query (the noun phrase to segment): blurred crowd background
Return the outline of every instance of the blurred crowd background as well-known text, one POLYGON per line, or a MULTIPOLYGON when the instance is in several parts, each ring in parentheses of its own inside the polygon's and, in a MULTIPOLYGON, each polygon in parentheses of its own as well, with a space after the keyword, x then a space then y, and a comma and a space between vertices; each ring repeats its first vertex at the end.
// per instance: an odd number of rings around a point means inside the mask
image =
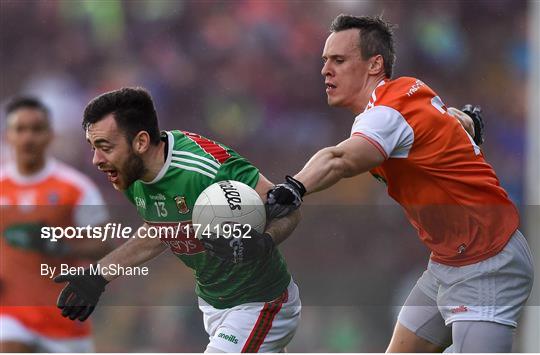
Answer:
MULTIPOLYGON (((348 137, 353 118, 347 111, 327 107, 320 58, 330 22, 337 14, 379 15, 398 25, 395 31, 397 58, 394 76, 415 76, 430 85, 448 106, 460 107, 467 103, 481 104, 485 112, 487 138, 483 150, 512 199, 521 206, 523 197, 527 56, 527 2, 518 0, 432 1, 266 1, 207 1, 146 0, 56 1, 0 0, 0 101, 3 105, 16 94, 32 94, 44 100, 52 110, 56 139, 50 153, 91 176, 105 195, 116 220, 135 221, 135 211, 121 194, 114 192, 104 176, 91 166, 91 153, 81 128, 82 111, 89 100, 101 93, 125 86, 144 86, 153 94, 162 129, 181 129, 196 132, 229 145, 252 161, 271 181, 279 182, 285 174, 296 173, 316 150, 336 143, 348 137)), ((428 255, 398 207, 386 197, 385 188, 368 175, 344 181, 326 192, 310 197, 303 222, 293 236, 281 246, 301 291, 304 306, 301 326, 288 351, 296 352, 382 352, 388 342, 399 306, 427 263, 428 255)), ((193 291, 194 285, 190 271, 168 254, 151 264, 151 277, 144 280, 121 280, 110 286, 103 300, 110 305, 98 309, 95 318, 95 337, 98 351, 202 352, 207 341, 193 291)), ((9 150, 2 139, 1 161, 9 160, 9 150)))

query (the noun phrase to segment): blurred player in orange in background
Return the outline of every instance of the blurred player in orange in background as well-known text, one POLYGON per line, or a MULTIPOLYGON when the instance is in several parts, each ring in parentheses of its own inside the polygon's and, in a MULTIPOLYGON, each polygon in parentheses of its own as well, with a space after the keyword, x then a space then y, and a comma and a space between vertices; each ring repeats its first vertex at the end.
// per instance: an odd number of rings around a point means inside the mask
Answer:
POLYGON ((392 78, 394 59, 394 45, 391 25, 379 18, 340 15, 334 21, 323 51, 323 67, 328 105, 349 109, 355 116, 350 138, 333 147, 324 148, 314 155, 294 178, 287 175, 285 183, 276 186, 267 194, 271 216, 283 216, 301 204, 303 195, 326 189, 339 181, 368 171, 387 186, 388 194, 402 206, 410 222, 418 231, 419 237, 432 252, 427 268, 413 289, 400 314, 387 352, 433 352, 442 350, 452 344, 455 352, 510 352, 519 314, 531 291, 533 276, 532 257, 526 241, 518 229, 519 219, 517 210, 502 187, 492 167, 486 162, 480 149, 482 124, 479 109, 470 107, 464 109, 471 117, 456 109, 448 110, 437 94, 422 81, 409 77, 392 78), (458 120, 473 133, 468 134, 458 120))
POLYGON ((40 228, 45 225, 61 227, 95 225, 103 224, 109 218, 103 200, 95 185, 85 176, 71 167, 47 156, 46 151, 53 137, 48 109, 37 99, 26 97, 14 99, 7 107, 7 142, 13 148, 14 160, 1 168, 0 189, 0 352, 85 352, 93 350, 89 323, 73 322, 60 316, 55 306, 57 295, 63 287, 52 282, 51 275, 41 275, 42 265, 58 268, 60 264, 76 265, 83 258, 94 259, 108 252, 108 247, 98 240, 84 239, 51 241, 40 237, 40 228))

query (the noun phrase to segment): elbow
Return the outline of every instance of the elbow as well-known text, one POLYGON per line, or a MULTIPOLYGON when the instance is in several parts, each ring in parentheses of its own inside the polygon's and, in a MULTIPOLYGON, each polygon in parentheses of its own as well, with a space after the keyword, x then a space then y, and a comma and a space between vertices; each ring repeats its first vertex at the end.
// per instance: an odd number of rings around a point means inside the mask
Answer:
POLYGON ((337 157, 333 159, 332 158, 331 170, 340 178, 346 178, 351 177, 356 175, 355 167, 348 162, 347 160, 342 157, 337 157))
POLYGON ((332 173, 339 178, 343 178, 348 177, 352 170, 350 166, 349 167, 344 157, 344 152, 340 148, 336 147, 329 147, 322 150, 321 151, 322 154, 327 155, 328 166, 327 167, 332 173))
POLYGON ((355 168, 355 167, 350 164, 349 163, 348 165, 346 161, 342 161, 340 168, 340 176, 343 178, 348 178, 353 177, 359 174, 359 173, 355 168))

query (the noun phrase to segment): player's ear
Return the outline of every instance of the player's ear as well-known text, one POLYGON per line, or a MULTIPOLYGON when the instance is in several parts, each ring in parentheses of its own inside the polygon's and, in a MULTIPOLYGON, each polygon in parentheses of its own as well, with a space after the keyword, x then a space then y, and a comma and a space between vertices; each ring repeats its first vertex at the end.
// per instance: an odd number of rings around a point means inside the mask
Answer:
POLYGON ((368 72, 371 75, 377 75, 384 71, 384 60, 381 54, 373 56, 369 59, 369 63, 368 72))
POLYGON ((148 132, 144 131, 140 131, 135 137, 132 142, 133 150, 139 154, 141 154, 145 153, 148 149, 150 145, 150 138, 148 132))

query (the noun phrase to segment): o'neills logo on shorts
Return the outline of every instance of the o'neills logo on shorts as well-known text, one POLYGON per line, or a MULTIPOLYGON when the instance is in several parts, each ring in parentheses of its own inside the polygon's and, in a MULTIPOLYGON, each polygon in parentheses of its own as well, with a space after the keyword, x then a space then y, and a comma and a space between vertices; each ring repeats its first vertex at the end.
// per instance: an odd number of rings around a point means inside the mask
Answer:
POLYGON ((227 335, 223 333, 220 333, 218 336, 218 338, 222 338, 235 344, 238 344, 238 339, 233 335, 227 335))
POLYGON ((229 206, 231 210, 241 210, 241 199, 240 194, 236 188, 232 185, 230 181, 226 180, 219 182, 218 183, 224 193, 226 199, 229 206))
POLYGON ((461 313, 468 312, 468 308, 466 306, 462 305, 461 306, 454 308, 451 309, 451 313, 461 313))

